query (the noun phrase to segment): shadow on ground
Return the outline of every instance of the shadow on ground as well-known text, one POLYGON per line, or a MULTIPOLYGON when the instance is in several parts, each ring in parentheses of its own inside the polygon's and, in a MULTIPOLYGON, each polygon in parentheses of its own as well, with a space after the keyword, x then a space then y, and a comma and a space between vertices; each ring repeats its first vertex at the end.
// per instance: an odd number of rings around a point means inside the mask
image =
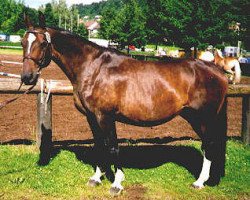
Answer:
MULTIPOLYGON (((165 137, 167 138, 163 138, 141 139, 137 140, 119 139, 120 147, 120 157, 123 168, 145 169, 154 168, 162 165, 166 163, 174 163, 185 168, 196 178, 198 178, 202 165, 203 157, 200 151, 193 147, 181 145, 177 145, 169 144, 171 142, 180 141, 184 141, 192 139, 187 137, 179 138, 165 137)), ((82 161, 84 163, 94 166, 98 160, 103 159, 94 151, 93 146, 93 140, 76 141, 72 140, 66 141, 53 141, 53 148, 46 148, 52 150, 50 151, 40 152, 40 158, 37 163, 42 166, 48 165, 50 161, 59 154, 61 150, 65 150, 73 152, 76 156, 78 160, 82 161)), ((8 144, 16 144, 14 145, 24 144, 29 145, 34 143, 33 141, 21 140, 16 140, 14 141, 10 141, 6 143, 2 143, 3 145, 8 144)), ((232 138, 235 139, 240 139, 238 138, 232 138)))

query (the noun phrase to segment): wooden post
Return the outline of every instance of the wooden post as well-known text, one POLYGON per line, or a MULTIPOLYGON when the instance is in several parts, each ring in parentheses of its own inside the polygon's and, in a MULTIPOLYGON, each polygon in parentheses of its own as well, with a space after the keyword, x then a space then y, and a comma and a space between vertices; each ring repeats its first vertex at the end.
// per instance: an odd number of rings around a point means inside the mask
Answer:
POLYGON ((242 138, 244 143, 246 144, 250 144, 250 97, 248 96, 243 96, 242 105, 242 138))
POLYGON ((42 165, 46 165, 49 161, 51 156, 52 144, 52 96, 51 94, 48 98, 46 93, 39 93, 37 96, 37 145, 40 151, 40 157, 38 163, 38 164, 42 165))

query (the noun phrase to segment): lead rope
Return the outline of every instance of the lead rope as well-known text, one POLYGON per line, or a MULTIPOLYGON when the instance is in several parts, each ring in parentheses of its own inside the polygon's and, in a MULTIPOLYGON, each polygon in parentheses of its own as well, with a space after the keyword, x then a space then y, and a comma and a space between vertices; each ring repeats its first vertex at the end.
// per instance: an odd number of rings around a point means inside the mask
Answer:
MULTIPOLYGON (((29 93, 35 86, 36 85, 33 85, 27 89, 23 94, 17 96, 17 95, 14 97, 6 100, 2 102, 0 102, 0 110, 7 105, 12 102, 15 101, 24 95, 29 93)), ((0 72, 0 75, 10 77, 21 79, 21 76, 19 75, 8 73, 4 72, 0 72)), ((19 88, 16 90, 19 91, 21 89, 23 82, 21 81, 19 88)), ((5 65, 3 65, 1 61, 0 62, 0 66, 4 66, 5 67, 5 65)))
MULTIPOLYGON (((7 105, 12 102, 15 101, 24 95, 29 93, 36 85, 32 85, 32 86, 28 88, 25 92, 20 95, 17 96, 17 95, 13 98, 7 99, 6 101, 0 102, 0 110, 7 105)), ((19 75, 13 74, 2 72, 0 72, 0 75, 21 79, 21 76, 19 75)), ((44 85, 43 78, 42 81, 43 79, 41 86, 41 93, 43 94, 44 85)), ((37 71, 38 76, 40 75, 41 71, 42 68, 40 66, 37 71)), ((21 81, 20 85, 17 91, 19 91, 21 89, 23 82, 21 81)), ((2 66, 7 67, 2 63, 4 62, 0 61, 0 66, 2 66)))
POLYGON ((46 88, 48 88, 48 90, 45 102, 46 102, 45 105, 45 115, 47 112, 47 107, 50 96, 52 86, 51 88, 52 83, 51 85, 51 81, 50 79, 47 85, 47 81, 46 84, 46 88))
MULTIPOLYGON (((29 93, 35 86, 36 85, 32 85, 31 87, 26 90, 23 94, 16 96, 13 98, 8 99, 0 103, 0 110, 7 105, 12 102, 18 99, 24 95, 29 93)), ((18 90, 16 91, 19 91, 22 85, 22 81, 21 84, 18 90)))

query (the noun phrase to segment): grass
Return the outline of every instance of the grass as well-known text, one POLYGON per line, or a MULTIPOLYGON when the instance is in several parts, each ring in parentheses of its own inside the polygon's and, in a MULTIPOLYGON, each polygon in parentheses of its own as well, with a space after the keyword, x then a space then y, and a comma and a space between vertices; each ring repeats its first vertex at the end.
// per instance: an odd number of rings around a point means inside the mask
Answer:
MULTIPOLYGON (((219 186, 213 187, 208 186, 202 190, 195 190, 189 186, 195 179, 193 175, 186 169, 185 164, 178 164, 174 158, 173 162, 164 161, 157 164, 157 158, 155 161, 156 166, 152 168, 147 166, 153 158, 148 156, 156 149, 161 150, 165 148, 166 151, 160 154, 168 157, 168 152, 170 158, 179 157, 179 159, 186 159, 184 155, 178 155, 178 151, 192 152, 200 156, 200 142, 193 142, 189 141, 186 146, 151 146, 149 153, 144 147, 134 146, 129 150, 143 149, 144 156, 139 158, 145 162, 138 163, 137 167, 131 167, 137 152, 135 151, 130 154, 130 160, 124 170, 126 175, 126 179, 124 183, 125 190, 119 199, 220 199, 250 199, 250 148, 237 141, 229 141, 227 151, 226 175, 222 180, 219 186), (138 169, 141 163, 146 169, 138 169)), ((44 166, 37 166, 37 162, 39 155, 35 145, 24 146, 0 145, 0 199, 61 199, 111 199, 108 192, 111 183, 105 179, 102 185, 96 188, 91 188, 86 185, 88 178, 92 175, 93 170, 89 162, 84 160, 91 148, 85 147, 80 148, 83 152, 71 151, 80 147, 70 147, 63 150, 61 149, 48 165, 44 166)), ((125 151, 130 147, 124 147, 120 150, 125 151)))
MULTIPOLYGON (((175 50, 179 50, 182 48, 174 46, 159 45, 158 44, 158 48, 163 48, 161 49, 168 51, 175 50)), ((149 48, 155 50, 156 46, 157 45, 151 44, 147 45, 146 44, 146 48, 149 48)))
POLYGON ((0 46, 17 46, 21 47, 21 43, 19 42, 17 42, 13 43, 15 42, 4 41, 0 41, 0 46))
MULTIPOLYGON (((22 55, 22 49, 6 48, 0 48, 0 54, 11 55, 22 55)), ((21 47, 21 46, 20 42, 16 43, 4 41, 0 41, 0 47, 3 46, 16 46, 21 47)))
POLYGON ((0 54, 9 55, 22 55, 23 53, 24 52, 20 49, 0 49, 0 54))

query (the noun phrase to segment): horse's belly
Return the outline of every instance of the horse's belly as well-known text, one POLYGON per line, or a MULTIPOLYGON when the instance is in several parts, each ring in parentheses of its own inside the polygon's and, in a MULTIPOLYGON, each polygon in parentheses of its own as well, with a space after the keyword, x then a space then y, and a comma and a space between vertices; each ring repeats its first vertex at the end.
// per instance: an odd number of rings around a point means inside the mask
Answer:
POLYGON ((172 119, 180 112, 174 112, 176 113, 169 114, 162 116, 157 116, 153 117, 151 116, 149 117, 148 115, 140 116, 137 114, 124 115, 120 113, 116 115, 116 121, 118 121, 124 123, 138 126, 149 127, 159 125, 171 120, 172 119))
POLYGON ((132 103, 132 102, 128 103, 125 105, 117 112, 118 116, 122 116, 121 118, 127 119, 128 120, 132 122, 144 122, 142 123, 150 122, 150 123, 164 120, 164 121, 176 115, 182 110, 183 106, 183 104, 179 101, 154 101, 156 102, 147 103, 143 102, 132 103))

